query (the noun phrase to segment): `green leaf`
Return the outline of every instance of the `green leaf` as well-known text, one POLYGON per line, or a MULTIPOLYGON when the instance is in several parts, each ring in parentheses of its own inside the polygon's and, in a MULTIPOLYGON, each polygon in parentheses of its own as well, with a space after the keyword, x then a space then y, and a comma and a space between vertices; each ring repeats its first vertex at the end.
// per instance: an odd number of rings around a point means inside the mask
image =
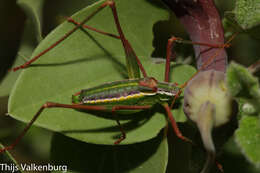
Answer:
POLYGON ((254 164, 257 168, 260 168, 260 149, 259 151, 260 145, 260 125, 257 116, 248 116, 244 115, 240 121, 239 124, 239 128, 235 133, 235 140, 239 146, 242 150, 242 151, 249 161, 254 164))
MULTIPOLYGON (((20 169, 20 167, 17 163, 16 161, 8 151, 4 151, 6 152, 0 154, 0 161, 1 165, 0 168, 1 172, 12 172, 14 171, 18 173, 22 173, 22 171, 17 169, 20 169), (11 170, 10 170, 10 166, 13 169, 11 170), (5 167, 9 166, 8 167, 8 168, 5 167), (9 168, 10 171, 8 171, 9 168)), ((4 148, 4 147, 0 142, 0 149, 4 148)))
POLYGON ((229 65, 227 72, 227 81, 230 93, 232 94, 232 96, 243 102, 244 106, 244 111, 248 111, 247 113, 251 112, 252 114, 252 109, 254 109, 259 112, 260 110, 259 106, 260 102, 260 93, 258 79, 251 74, 248 70, 248 69, 240 65, 233 62, 229 65), (252 108, 248 109, 248 106, 252 108))
POLYGON ((106 172, 115 172, 119 173, 121 172, 142 173, 146 172, 161 173, 165 172, 168 159, 168 147, 166 138, 163 139, 163 135, 161 132, 159 136, 151 140, 141 143, 131 145, 117 146, 99 145, 84 143, 71 139, 59 134, 55 134, 52 141, 51 158, 55 165, 67 165, 69 172, 74 173, 89 172, 87 173, 106 172))
MULTIPOLYGON (((43 56, 29 68, 23 71, 16 83, 9 100, 9 114, 15 118, 22 121, 28 122, 42 105, 47 101, 70 104, 71 102, 71 95, 81 90, 109 82, 127 78, 124 53, 121 41, 92 32, 85 32, 78 30, 59 45, 43 56)), ((149 76, 152 76, 161 81, 163 80, 164 72, 164 64, 154 64, 149 57, 153 50, 152 44, 153 36, 153 25, 160 20, 166 19, 168 15, 167 11, 152 4, 144 0, 120 0, 116 2, 121 24, 126 37, 129 41, 143 64, 149 76)), ((97 112, 92 114, 75 110, 57 108, 45 110, 35 124, 54 131, 61 132, 66 135, 82 141, 98 144, 107 144, 112 145, 118 137, 120 133, 115 121, 108 114, 97 112)), ((163 109, 158 114, 158 110, 149 110, 138 114, 130 115, 130 120, 122 115, 121 119, 128 119, 121 121, 123 127, 127 134, 127 139, 122 142, 122 144, 129 144, 147 140, 156 136, 166 123, 166 120, 163 109)), ((117 33, 110 9, 106 8, 87 23, 91 26, 107 32, 117 33)), ((65 22, 44 39, 34 52, 33 57, 41 51, 46 49, 50 44, 55 42, 74 27, 73 23, 65 22)), ((171 77, 181 83, 186 80, 196 71, 192 67, 185 65, 180 65, 175 67, 171 77)), ((76 13, 73 17, 76 21, 81 21, 104 1, 101 1, 76 13)))
POLYGON ((235 18, 238 24, 244 29, 249 29, 256 26, 260 24, 260 0, 237 0, 236 3, 235 9, 234 10, 235 18))

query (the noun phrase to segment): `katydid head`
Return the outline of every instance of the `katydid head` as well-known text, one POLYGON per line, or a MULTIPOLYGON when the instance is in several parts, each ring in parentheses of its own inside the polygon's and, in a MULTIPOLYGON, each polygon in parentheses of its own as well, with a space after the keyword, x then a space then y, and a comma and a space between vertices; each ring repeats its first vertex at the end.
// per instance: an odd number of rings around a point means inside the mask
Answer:
POLYGON ((147 77, 143 78, 143 79, 139 81, 139 86, 147 88, 150 88, 151 90, 151 92, 156 92, 158 87, 158 82, 155 78, 151 77, 147 77))

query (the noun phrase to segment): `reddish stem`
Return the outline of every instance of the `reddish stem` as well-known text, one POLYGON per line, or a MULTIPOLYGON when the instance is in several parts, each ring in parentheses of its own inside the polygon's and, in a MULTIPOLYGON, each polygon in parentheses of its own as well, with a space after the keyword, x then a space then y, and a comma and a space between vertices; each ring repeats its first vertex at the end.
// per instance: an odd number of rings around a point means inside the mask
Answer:
MULTIPOLYGON (((163 0, 168 6, 174 12, 181 22, 188 33, 190 38, 193 42, 200 42, 212 44, 224 44, 224 33, 223 28, 219 14, 213 1, 214 0, 163 0)), ((197 59, 197 68, 199 69, 206 63, 208 59, 216 54, 217 48, 213 48, 209 49, 210 48, 205 46, 199 45, 194 45, 195 54, 197 59)), ((227 55, 225 49, 222 49, 221 51, 212 63, 211 63, 203 70, 208 70, 212 69, 225 72, 227 65, 227 55)))

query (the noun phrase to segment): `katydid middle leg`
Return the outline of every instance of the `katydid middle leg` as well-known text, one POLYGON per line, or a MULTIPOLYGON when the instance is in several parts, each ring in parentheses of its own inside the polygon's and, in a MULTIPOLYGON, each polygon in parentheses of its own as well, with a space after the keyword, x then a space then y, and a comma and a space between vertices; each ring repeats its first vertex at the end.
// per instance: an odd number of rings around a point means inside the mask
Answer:
MULTIPOLYGON (((184 141, 188 142, 193 144, 193 142, 188 138, 182 135, 181 131, 180 131, 176 122, 172 114, 169 106, 168 103, 167 103, 162 104, 162 105, 166 111, 167 115, 169 119, 173 129, 177 137, 184 141)), ((123 106, 118 105, 120 106, 115 106, 112 108, 112 112, 116 111, 117 110, 136 110, 143 109, 141 110, 149 109, 153 106, 146 105, 142 106, 128 105, 121 105, 123 106)), ((119 122, 120 121, 117 121, 121 129, 122 135, 122 140, 121 138, 117 141, 114 143, 117 144, 123 140, 124 138, 124 132, 123 132, 121 127, 122 127, 119 122)), ((166 127, 167 129, 167 124, 166 127)))
MULTIPOLYGON (((121 41, 125 52, 126 58, 126 62, 128 74, 129 78, 140 78, 139 68, 141 70, 143 77, 147 77, 147 74, 142 64, 137 56, 128 40, 126 38, 123 32, 119 21, 118 14, 116 8, 115 2, 111 0, 108 4, 112 11, 113 17, 119 36, 117 36, 113 34, 105 32, 95 28, 91 27, 87 25, 82 25, 81 27, 86 29, 90 29, 91 30, 99 33, 105 35, 115 38, 119 38, 121 41)), ((78 26, 82 23, 80 23, 71 18, 68 18, 68 21, 76 25, 77 26, 78 26)))
POLYGON ((121 133, 122 134, 118 140, 114 142, 114 144, 118 144, 126 138, 126 133, 125 133, 121 124, 116 114, 115 113, 116 110, 138 110, 142 109, 142 110, 146 109, 150 109, 152 107, 148 105, 143 106, 127 105, 117 105, 119 106, 114 106, 112 109, 112 114, 115 116, 116 120, 117 123, 120 129, 121 133))

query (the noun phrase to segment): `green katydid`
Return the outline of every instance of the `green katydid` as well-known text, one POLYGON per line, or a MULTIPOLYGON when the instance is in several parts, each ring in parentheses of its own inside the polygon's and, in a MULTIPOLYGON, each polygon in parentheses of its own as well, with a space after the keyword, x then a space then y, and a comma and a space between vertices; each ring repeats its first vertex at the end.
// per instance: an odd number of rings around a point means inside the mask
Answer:
MULTIPOLYGON (((115 36, 122 41, 125 49, 127 59, 129 62, 127 66, 128 70, 129 78, 138 78, 136 79, 132 79, 105 84, 98 87, 80 91, 74 95, 73 100, 74 104, 69 105, 67 104, 52 103, 48 102, 42 106, 28 125, 23 132, 11 146, 7 147, 1 151, 12 149, 17 144, 40 114, 45 108, 58 107, 78 109, 101 111, 108 111, 117 113, 117 111, 122 111, 129 113, 149 109, 154 105, 159 103, 164 107, 175 131, 178 136, 185 140, 189 140, 182 136, 170 111, 170 108, 168 102, 175 100, 182 90, 183 87, 179 87, 174 84, 169 84, 169 75, 171 51, 170 51, 176 38, 174 37, 168 41, 167 59, 165 75, 165 82, 159 82, 153 78, 148 77, 140 61, 139 61, 130 45, 126 39, 121 29, 113 1, 106 1, 102 5, 82 22, 78 23, 70 18, 68 22, 73 22, 77 26, 72 30, 70 31, 63 37, 37 56, 33 58, 24 65, 13 69, 15 70, 28 67, 31 63, 47 52, 68 37, 79 28, 86 26, 83 24, 106 6, 110 6, 112 9, 117 28, 120 36, 115 36), (137 68, 141 70, 144 78, 140 78, 137 68), (110 88, 117 88, 115 90, 110 88)), ((122 137, 114 143, 118 144, 125 138, 125 134, 121 127, 122 137)), ((219 45, 215 45, 217 47, 223 47, 219 45)), ((98 30, 94 29, 95 31, 99 32, 98 30)), ((213 47, 214 45, 207 45, 213 47)), ((120 125, 119 121, 116 122, 120 125)))

